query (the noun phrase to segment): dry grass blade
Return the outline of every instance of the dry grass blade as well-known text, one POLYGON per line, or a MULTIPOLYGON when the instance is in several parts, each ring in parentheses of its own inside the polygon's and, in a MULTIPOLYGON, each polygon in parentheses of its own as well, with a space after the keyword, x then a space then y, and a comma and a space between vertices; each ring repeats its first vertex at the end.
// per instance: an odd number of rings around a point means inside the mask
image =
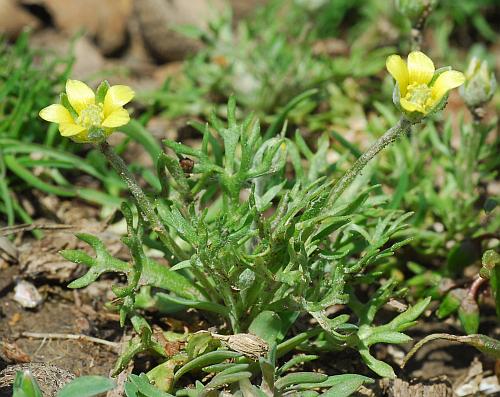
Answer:
POLYGON ((30 224, 23 224, 11 226, 0 228, 0 237, 3 237, 21 232, 31 231, 36 229, 41 230, 62 230, 71 229, 75 227, 72 225, 52 224, 40 223, 34 223, 30 224))

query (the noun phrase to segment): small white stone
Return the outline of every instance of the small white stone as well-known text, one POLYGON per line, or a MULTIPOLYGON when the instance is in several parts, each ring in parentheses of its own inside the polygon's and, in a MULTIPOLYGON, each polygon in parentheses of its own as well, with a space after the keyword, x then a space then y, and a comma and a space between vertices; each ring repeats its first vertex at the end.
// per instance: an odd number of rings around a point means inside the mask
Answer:
POLYGON ((25 308, 34 308, 38 306, 43 302, 43 298, 36 288, 32 283, 22 280, 17 283, 14 291, 15 293, 14 297, 14 301, 15 301, 25 308))

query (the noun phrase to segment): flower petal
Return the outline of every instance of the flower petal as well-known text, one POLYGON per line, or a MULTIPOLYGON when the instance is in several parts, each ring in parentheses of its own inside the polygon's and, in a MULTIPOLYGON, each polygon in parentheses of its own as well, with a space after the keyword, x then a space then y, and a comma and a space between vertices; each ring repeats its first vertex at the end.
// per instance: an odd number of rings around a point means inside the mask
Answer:
POLYGON ((387 58, 386 63, 386 67, 390 74, 391 74, 398 84, 401 96, 405 97, 408 83, 408 69, 406 64, 404 60, 398 55, 392 55, 387 58))
POLYGON ((436 103, 439 102, 448 91, 461 85, 465 82, 465 78, 464 74, 458 71, 452 71, 446 71, 442 73, 438 76, 431 89, 433 99, 436 103))
POLYGON ((57 104, 53 104, 47 107, 46 107, 39 112, 39 116, 43 119, 50 122, 59 123, 73 123, 74 121, 70 113, 63 105, 57 104))
POLYGON ((67 137, 76 135, 84 131, 85 131, 85 127, 72 123, 63 123, 59 125, 59 130, 62 136, 67 137))
POLYGON ((428 84, 431 80, 435 71, 435 68, 432 60, 427 56, 423 53, 419 51, 412 51, 408 56, 408 63, 409 83, 428 84))
POLYGON ((76 80, 67 80, 66 85, 66 91, 69 102, 78 114, 86 107, 91 104, 95 104, 95 95, 91 88, 84 83, 80 81, 76 80))
POLYGON ((103 109, 105 117, 109 115, 114 111, 131 101, 134 96, 134 91, 130 87, 123 85, 116 85, 109 88, 105 96, 104 101, 104 107, 103 109))
POLYGON ((130 119, 130 118, 129 114, 127 110, 122 108, 118 108, 118 109, 113 111, 102 123, 102 127, 109 128, 114 128, 122 126, 128 123, 130 119))

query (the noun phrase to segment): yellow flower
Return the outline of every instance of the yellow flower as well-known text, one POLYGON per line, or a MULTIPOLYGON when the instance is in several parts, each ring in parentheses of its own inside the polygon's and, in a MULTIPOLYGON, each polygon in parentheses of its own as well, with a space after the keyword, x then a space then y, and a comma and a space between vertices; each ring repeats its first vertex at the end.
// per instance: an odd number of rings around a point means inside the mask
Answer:
POLYGON ((399 90, 399 95, 394 96, 399 100, 399 104, 405 114, 409 114, 417 118, 425 116, 437 108, 449 90, 457 87, 463 84, 465 80, 463 73, 452 70, 447 70, 435 73, 435 68, 431 59, 421 52, 417 51, 413 51, 408 56, 407 63, 398 55, 392 55, 387 58, 386 65, 387 69, 397 82, 397 86, 399 90))
POLYGON ((88 142, 100 142, 107 138, 115 129, 128 123, 130 119, 128 111, 122 107, 133 99, 134 93, 130 87, 122 85, 109 86, 108 82, 103 82, 97 90, 97 95, 83 82, 76 80, 67 80, 66 85, 66 94, 61 95, 61 104, 53 104, 41 110, 39 114, 42 119, 59 124, 59 130, 62 136, 70 138, 79 143, 88 142))

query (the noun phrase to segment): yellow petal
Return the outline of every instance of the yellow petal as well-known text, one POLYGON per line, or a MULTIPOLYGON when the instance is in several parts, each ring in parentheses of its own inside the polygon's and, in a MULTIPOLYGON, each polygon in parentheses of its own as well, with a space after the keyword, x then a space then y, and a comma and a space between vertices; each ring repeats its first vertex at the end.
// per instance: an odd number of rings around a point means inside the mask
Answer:
POLYGON ((463 73, 456 71, 446 71, 440 74, 435 81, 431 89, 433 99, 436 103, 439 102, 448 91, 461 85, 465 82, 465 77, 463 73))
POLYGON ((401 98, 400 100, 400 104, 402 108, 409 112, 413 112, 417 111, 421 113, 425 113, 425 111, 422 106, 419 105, 413 102, 411 102, 405 99, 406 98, 401 98))
POLYGON ((408 69, 406 64, 402 58, 398 55, 392 55, 387 58, 386 63, 386 67, 390 74, 391 74, 398 84, 401 95, 403 98, 406 94, 408 82, 408 69))
POLYGON ((134 91, 130 87, 123 85, 116 85, 109 88, 104 99, 104 109, 103 107, 105 118, 109 115, 114 111, 131 101, 134 96, 134 91))
POLYGON ((67 80, 66 85, 66 92, 70 103, 75 110, 79 114, 86 107, 89 105, 95 104, 95 95, 91 88, 84 83, 80 81, 76 80, 67 80))
POLYGON ((408 56, 408 65, 409 83, 428 84, 431 80, 433 76, 435 69, 432 60, 423 53, 419 51, 412 51, 408 56))
POLYGON ((102 127, 109 128, 114 128, 122 126, 128 123, 130 119, 130 117, 128 111, 122 108, 118 108, 120 109, 114 110, 104 121, 103 120, 102 127))
POLYGON ((63 106, 59 104, 53 104, 43 109, 39 112, 39 116, 43 119, 50 122, 59 123, 73 123, 74 121, 69 111, 63 106))
POLYGON ((85 129, 84 127, 73 123, 63 123, 59 125, 59 130, 62 136, 67 137, 73 136, 78 134, 84 131, 85 129))

